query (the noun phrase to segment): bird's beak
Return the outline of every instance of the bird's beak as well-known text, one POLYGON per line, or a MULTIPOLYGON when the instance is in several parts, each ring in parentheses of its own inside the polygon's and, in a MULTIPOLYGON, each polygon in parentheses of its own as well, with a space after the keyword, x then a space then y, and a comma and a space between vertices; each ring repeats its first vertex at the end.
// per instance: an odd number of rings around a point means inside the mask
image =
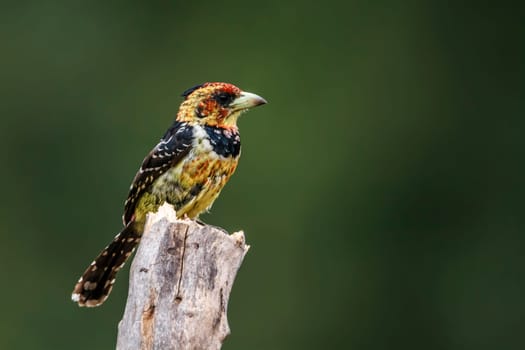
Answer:
POLYGON ((263 98, 255 94, 247 92, 242 92, 239 97, 234 100, 230 105, 230 107, 234 110, 243 110, 258 106, 267 103, 267 101, 263 98))

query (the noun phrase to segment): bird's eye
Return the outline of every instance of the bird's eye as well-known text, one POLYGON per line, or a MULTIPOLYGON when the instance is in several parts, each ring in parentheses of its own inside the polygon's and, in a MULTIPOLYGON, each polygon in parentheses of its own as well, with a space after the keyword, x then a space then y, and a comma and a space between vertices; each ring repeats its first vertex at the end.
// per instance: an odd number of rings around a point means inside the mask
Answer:
POLYGON ((214 98, 221 106, 225 107, 228 106, 233 100, 234 98, 235 97, 230 94, 222 92, 215 95, 214 98))

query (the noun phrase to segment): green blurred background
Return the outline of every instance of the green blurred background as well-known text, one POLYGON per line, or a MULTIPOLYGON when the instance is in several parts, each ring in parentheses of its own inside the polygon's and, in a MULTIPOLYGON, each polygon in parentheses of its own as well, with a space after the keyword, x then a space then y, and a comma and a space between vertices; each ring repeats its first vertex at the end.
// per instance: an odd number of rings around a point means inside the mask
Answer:
POLYGON ((113 349, 127 294, 127 270, 122 272, 110 300, 99 309, 80 309, 69 300, 71 289, 86 265, 121 227, 120 217, 128 186, 144 156, 171 123, 186 88, 207 81, 227 81, 265 97, 270 103, 245 115, 240 122, 244 150, 239 169, 204 220, 232 231, 243 228, 252 247, 239 273, 230 299, 229 319, 232 332, 223 349, 523 349, 525 345, 525 244, 524 229, 525 75, 524 20, 518 8, 501 4, 470 6, 438 1, 416 2, 329 1, 325 2, 275 1, 180 2, 31 1, 3 2, 0 20, 0 77, 2 220, 0 315, 0 349, 113 349))

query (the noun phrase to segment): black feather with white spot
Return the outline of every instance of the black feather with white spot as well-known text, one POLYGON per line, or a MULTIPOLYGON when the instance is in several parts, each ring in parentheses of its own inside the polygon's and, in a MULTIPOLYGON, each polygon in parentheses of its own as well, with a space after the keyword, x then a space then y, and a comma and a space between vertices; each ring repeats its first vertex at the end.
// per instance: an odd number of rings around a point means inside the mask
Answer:
POLYGON ((131 223, 125 227, 99 255, 86 270, 75 286, 72 296, 72 299, 81 306, 93 307, 102 304, 106 299, 112 290, 117 272, 121 269, 140 241, 141 235, 135 229, 131 223))
POLYGON ((238 133, 227 129, 210 126, 204 126, 204 130, 205 130, 209 140, 214 152, 224 157, 237 157, 240 153, 241 146, 240 137, 238 133))
POLYGON ((175 122, 167 131, 162 139, 148 155, 144 160, 132 183, 125 205, 123 220, 125 225, 131 221, 135 210, 136 202, 143 192, 159 177, 180 161, 190 150, 192 144, 193 134, 193 127, 184 122, 175 122))

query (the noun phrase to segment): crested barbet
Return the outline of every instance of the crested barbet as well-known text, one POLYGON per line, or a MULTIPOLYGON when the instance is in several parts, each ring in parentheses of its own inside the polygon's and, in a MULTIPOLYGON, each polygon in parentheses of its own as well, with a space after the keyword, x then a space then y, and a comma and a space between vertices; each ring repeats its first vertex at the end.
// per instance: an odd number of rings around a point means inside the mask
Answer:
POLYGON ((165 201, 173 206, 178 218, 198 219, 199 215, 209 209, 237 167, 241 146, 237 123, 239 116, 250 108, 267 103, 265 99, 255 94, 243 91, 231 84, 218 82, 202 84, 187 90, 183 94, 184 100, 181 104, 174 123, 144 160, 131 185, 124 207, 123 222, 124 228, 87 268, 74 287, 72 298, 80 306, 92 307, 101 305, 107 298, 112 289, 117 274, 140 241, 144 229, 147 213, 156 211, 165 201))

